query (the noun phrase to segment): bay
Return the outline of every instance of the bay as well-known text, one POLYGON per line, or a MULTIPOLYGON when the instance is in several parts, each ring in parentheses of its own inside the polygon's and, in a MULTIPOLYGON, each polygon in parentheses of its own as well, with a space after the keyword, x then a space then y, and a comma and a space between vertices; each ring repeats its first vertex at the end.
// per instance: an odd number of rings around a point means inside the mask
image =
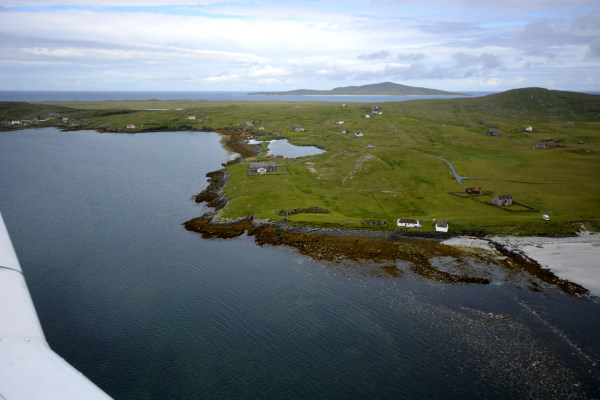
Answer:
POLYGON ((207 210, 189 199, 206 185, 205 173, 217 169, 229 156, 220 146, 216 132, 157 132, 131 135, 102 134, 91 131, 67 132, 46 128, 0 133, 0 209, 12 238, 50 347, 116 399, 311 399, 378 398, 382 399, 599 398, 600 307, 596 298, 575 299, 549 287, 534 293, 518 283, 530 278, 509 276, 493 285, 448 285, 432 282, 412 273, 406 264, 397 264, 401 273, 396 278, 373 266, 319 263, 284 247, 257 246, 246 236, 231 240, 206 240, 183 229, 181 223, 207 210))

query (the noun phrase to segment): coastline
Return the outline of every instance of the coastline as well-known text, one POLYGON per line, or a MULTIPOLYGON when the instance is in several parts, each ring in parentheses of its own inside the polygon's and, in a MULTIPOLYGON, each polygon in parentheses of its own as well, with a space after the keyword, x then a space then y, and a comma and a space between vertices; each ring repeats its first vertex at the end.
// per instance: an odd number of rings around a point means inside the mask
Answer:
POLYGON ((596 296, 600 297, 600 253, 600 234, 583 231, 576 237, 560 237, 556 238, 546 237, 494 237, 490 238, 493 242, 501 243, 515 251, 521 252, 562 278, 583 286, 596 296))
POLYGON ((498 265, 540 280, 528 280, 527 287, 533 291, 541 291, 544 284, 549 284, 570 295, 581 298, 590 294, 598 296, 600 292, 595 285, 589 286, 590 268, 581 268, 592 264, 600 255, 600 234, 560 238, 497 236, 486 236, 478 232, 462 232, 452 233, 332 228, 326 228, 292 224, 285 220, 277 222, 255 219, 251 214, 231 220, 221 219, 221 209, 228 203, 223 188, 229 179, 227 169, 207 173, 209 184, 201 193, 193 197, 197 203, 204 202, 215 210, 181 224, 188 230, 201 234, 203 238, 229 239, 245 235, 252 236, 258 245, 288 246, 294 248, 302 254, 321 261, 339 263, 364 263, 376 265, 389 276, 396 277, 403 275, 397 262, 407 263, 410 270, 425 278, 438 282, 449 283, 490 284, 492 280, 479 270, 471 268, 473 261, 483 264, 498 265), (546 254, 534 251, 545 245, 551 253, 553 246, 559 246, 564 255, 563 260, 578 260, 582 274, 576 277, 565 274, 565 270, 572 271, 574 266, 570 263, 560 268, 548 268, 546 254), (449 271, 438 265, 438 259, 449 257, 461 266, 460 271, 449 271), (588 257, 582 258, 577 255, 576 242, 591 246, 588 257))
MULTIPOLYGON (((429 258, 445 254, 456 254, 449 247, 460 249, 469 248, 471 256, 474 250, 483 249, 495 255, 504 257, 520 269, 558 287, 568 293, 580 297, 589 293, 600 297, 600 268, 593 267, 600 256, 600 234, 584 234, 574 237, 552 237, 530 236, 526 237, 504 236, 485 236, 480 232, 456 232, 447 234, 434 232, 333 228, 324 228, 256 220, 251 216, 245 216, 232 221, 221 220, 219 211, 228 203, 221 189, 227 181, 226 169, 222 179, 217 175, 211 176, 211 183, 207 189, 195 197, 196 202, 207 202, 209 206, 215 208, 215 212, 197 218, 205 224, 203 228, 192 227, 186 222, 186 228, 211 237, 227 238, 249 233, 256 236, 258 244, 288 245, 299 249, 309 256, 331 261, 356 261, 394 262, 401 260, 412 263, 411 269, 420 271, 422 275, 438 281, 487 284, 491 282, 479 276, 467 274, 449 274, 433 266, 429 258), (391 249, 382 252, 376 249, 383 242, 409 242, 416 250, 398 252, 391 249), (349 240, 370 242, 360 249, 353 249, 341 244, 349 240), (250 221, 251 230, 246 226, 239 227, 239 222, 250 221), (267 230, 274 232, 274 238, 264 234, 267 230), (312 250, 304 245, 311 242, 312 250), (285 240, 281 240, 281 234, 287 235, 285 240)), ((244 144, 245 133, 250 131, 231 129, 196 129, 180 128, 184 130, 214 131, 223 135, 222 145, 229 151, 241 155, 237 158, 229 161, 222 166, 238 163, 240 158, 255 155, 261 146, 244 144)), ((138 133, 142 131, 119 132, 94 129, 103 133, 138 133)), ((62 130, 87 130, 91 128, 66 128, 62 130)), ((461 258, 464 254, 455 256, 461 258)))

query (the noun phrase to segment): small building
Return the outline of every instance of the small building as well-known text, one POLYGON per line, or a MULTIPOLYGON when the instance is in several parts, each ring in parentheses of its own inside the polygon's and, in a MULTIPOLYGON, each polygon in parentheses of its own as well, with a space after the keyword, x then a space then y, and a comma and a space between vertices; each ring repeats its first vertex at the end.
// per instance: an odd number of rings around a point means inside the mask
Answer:
POLYGON ((371 118, 371 115, 370 114, 366 114, 365 117, 366 118, 371 118))
POLYGON ((496 193, 496 195, 492 200, 491 202, 493 205, 505 207, 513 204, 513 200, 511 195, 497 195, 496 193))
POLYGON ((497 129, 489 129, 487 133, 488 136, 500 137, 501 135, 497 129))
POLYGON ((255 124, 251 121, 249 121, 245 123, 245 126, 248 127, 253 127, 254 125, 255 124))
POLYGON ((336 124, 341 124, 339 125, 346 123, 342 120, 340 120, 336 122, 338 123, 336 124))
POLYGON ((402 218, 397 220, 397 226, 401 227, 412 228, 419 228, 422 226, 419 221, 415 219, 402 218))
POLYGON ((340 134, 346 134, 349 132, 347 130, 344 130, 340 131, 340 134))
POLYGON ((127 124, 127 129, 134 129, 137 127, 133 124, 127 124))
POLYGON ((535 149, 549 149, 550 147, 547 143, 541 142, 542 143, 538 143, 532 148, 535 149))
POLYGON ((444 220, 440 220, 436 222, 435 227, 436 231, 439 232, 448 232, 448 225, 447 221, 444 220))
POLYGON ((361 132, 356 132, 355 135, 357 137, 363 137, 363 133, 361 132))
POLYGON ((466 190, 467 193, 474 194, 478 194, 478 195, 483 193, 481 188, 478 188, 468 187, 466 190))
POLYGON ((304 132, 305 130, 305 128, 301 127, 291 127, 291 130, 294 131, 304 132))
POLYGON ((269 172, 276 172, 280 165, 274 162, 251 162, 246 174, 251 175, 261 175, 265 174, 269 172))
POLYGON ((527 132, 532 132, 533 130, 532 126, 527 126, 524 131, 527 132))
POLYGON ((186 119, 191 120, 196 120, 196 116, 194 115, 190 115, 186 117, 188 118, 186 119))

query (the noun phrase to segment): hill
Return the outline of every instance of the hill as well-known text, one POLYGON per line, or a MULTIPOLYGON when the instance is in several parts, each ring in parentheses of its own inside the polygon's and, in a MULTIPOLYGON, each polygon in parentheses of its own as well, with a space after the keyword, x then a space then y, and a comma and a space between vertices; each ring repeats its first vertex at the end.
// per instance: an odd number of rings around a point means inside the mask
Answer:
POLYGON ((338 87, 331 90, 319 90, 301 89, 289 91, 277 92, 260 92, 248 93, 251 95, 326 95, 330 96, 343 95, 393 95, 397 96, 420 95, 464 95, 464 94, 433 89, 403 85, 390 82, 382 82, 384 83, 371 84, 359 86, 338 87))

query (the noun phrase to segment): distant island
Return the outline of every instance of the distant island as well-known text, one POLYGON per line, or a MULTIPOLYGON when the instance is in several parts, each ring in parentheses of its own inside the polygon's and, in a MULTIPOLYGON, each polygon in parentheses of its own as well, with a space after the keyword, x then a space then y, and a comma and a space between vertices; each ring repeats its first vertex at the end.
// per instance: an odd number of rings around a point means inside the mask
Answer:
POLYGON ((423 95, 455 95, 466 96, 464 93, 450 92, 434 89, 410 86, 388 82, 372 84, 357 86, 338 87, 330 90, 322 90, 300 89, 288 91, 276 92, 257 92, 247 93, 250 95, 323 95, 328 96, 351 95, 381 95, 400 96, 423 95))

